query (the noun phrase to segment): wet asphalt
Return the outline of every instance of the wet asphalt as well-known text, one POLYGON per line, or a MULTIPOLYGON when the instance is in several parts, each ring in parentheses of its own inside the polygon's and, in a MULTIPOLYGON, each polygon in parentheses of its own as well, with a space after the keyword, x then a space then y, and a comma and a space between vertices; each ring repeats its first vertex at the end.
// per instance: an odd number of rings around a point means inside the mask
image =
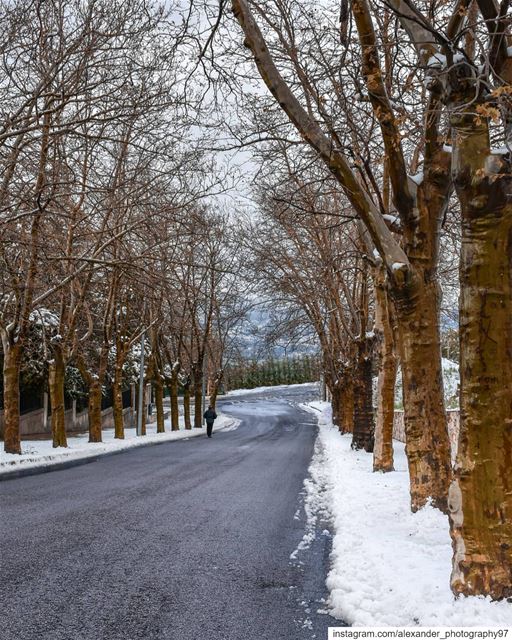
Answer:
POLYGON ((328 627, 343 624, 323 612, 330 547, 329 522, 318 519, 316 536, 311 546, 290 559, 306 531, 303 484, 312 455, 317 428, 314 416, 299 409, 298 403, 317 396, 317 389, 313 386, 264 393, 232 396, 218 402, 220 410, 243 421, 237 429, 155 446, 142 447, 83 466, 1 482, 0 492, 0 639, 14 640, 326 640, 328 627))

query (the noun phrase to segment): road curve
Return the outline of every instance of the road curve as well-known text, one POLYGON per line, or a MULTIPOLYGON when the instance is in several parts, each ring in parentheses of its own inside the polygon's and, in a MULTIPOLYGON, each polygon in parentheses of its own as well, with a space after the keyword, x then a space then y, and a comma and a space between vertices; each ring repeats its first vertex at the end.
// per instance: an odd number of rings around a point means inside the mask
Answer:
POLYGON ((243 420, 238 430, 215 433, 212 439, 198 437, 154 447, 143 447, 87 465, 0 483, 0 635, 3 640, 196 640, 304 640, 327 638, 327 626, 341 623, 316 612, 321 606, 330 536, 318 535, 311 548, 301 554, 299 563, 290 561, 290 555, 304 536, 305 524, 301 496, 317 428, 313 418, 295 405, 317 391, 303 387, 273 393, 229 397, 221 403, 222 410, 243 420))

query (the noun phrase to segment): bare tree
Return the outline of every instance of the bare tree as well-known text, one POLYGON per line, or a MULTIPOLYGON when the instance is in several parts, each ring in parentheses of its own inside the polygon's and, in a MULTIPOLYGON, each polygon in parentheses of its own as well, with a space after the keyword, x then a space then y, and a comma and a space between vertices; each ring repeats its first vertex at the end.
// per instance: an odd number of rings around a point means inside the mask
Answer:
MULTIPOLYGON (((447 509, 447 496, 451 473, 441 368, 439 325, 439 292, 435 276, 439 241, 439 227, 450 192, 450 181, 448 176, 449 156, 443 149, 442 139, 439 135, 436 102, 427 102, 425 109, 423 180, 414 181, 408 177, 399 123, 385 88, 371 14, 365 1, 353 3, 353 13, 361 49, 361 62, 365 86, 375 120, 379 127, 386 160, 387 178, 392 188, 393 203, 401 222, 403 243, 396 239, 384 216, 388 214, 383 205, 382 188, 375 182, 365 185, 351 165, 344 141, 344 131, 339 129, 332 111, 339 107, 343 113, 350 108, 342 92, 343 82, 350 82, 350 77, 344 78, 329 66, 325 68, 326 86, 318 85, 300 53, 308 50, 304 43, 295 41, 299 32, 291 26, 303 22, 316 47, 322 51, 327 44, 317 29, 325 31, 325 23, 313 20, 307 9, 286 7, 279 3, 251 3, 235 0, 233 7, 261 76, 302 137, 316 152, 339 182, 354 210, 364 223, 387 272, 389 289, 394 301, 399 329, 400 351, 404 381, 404 401, 408 458, 410 471, 412 509, 420 508, 430 498, 442 509, 447 509), (286 61, 286 71, 280 72, 269 46, 276 48, 286 61), (255 20, 252 7, 266 23, 266 36, 255 20), (331 91, 335 101, 330 109, 324 97, 326 91, 331 91), (421 331, 422 341, 415 338, 421 331), (416 384, 421 378, 426 384, 416 384)), ((329 23, 326 33, 333 38, 329 23)), ((327 58, 320 53, 318 60, 323 61, 327 58)), ((329 40, 331 51, 335 41, 329 40)))

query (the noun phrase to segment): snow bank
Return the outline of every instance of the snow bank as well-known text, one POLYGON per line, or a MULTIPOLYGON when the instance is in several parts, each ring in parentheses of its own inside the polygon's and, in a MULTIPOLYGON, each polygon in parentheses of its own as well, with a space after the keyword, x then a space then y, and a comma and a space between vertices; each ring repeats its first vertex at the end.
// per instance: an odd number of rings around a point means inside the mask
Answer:
POLYGON ((429 506, 414 514, 410 513, 407 466, 403 444, 395 443, 395 473, 372 473, 372 456, 363 452, 351 451, 351 436, 341 436, 331 422, 330 405, 317 402, 309 405, 318 417, 320 446, 316 448, 312 468, 318 469, 318 456, 322 456, 327 495, 332 513, 334 535, 330 570, 327 580, 330 614, 355 626, 485 626, 490 625, 512 626, 512 604, 505 602, 494 603, 483 597, 454 599, 449 587, 452 554, 447 517, 429 506))
POLYGON ((294 388, 308 387, 309 386, 319 384, 317 383, 307 382, 309 383, 292 384, 286 385, 266 386, 258 387, 250 389, 237 389, 229 391, 223 396, 218 397, 224 397, 247 394, 266 392, 270 392, 294 388))
MULTIPOLYGON (((302 551, 309 549, 316 537, 316 532, 318 520, 321 515, 324 520, 328 518, 330 514, 329 503, 325 493, 326 482, 325 475, 326 471, 323 462, 320 439, 316 439, 314 454, 308 470, 308 477, 304 481, 304 509, 306 517, 305 531, 303 537, 294 551, 290 554, 290 559, 300 565, 304 563, 298 559, 302 551)), ((293 518, 300 520, 299 516, 300 510, 298 510, 293 518)))
MULTIPOLYGON (((166 433, 156 434, 156 424, 147 424, 147 436, 137 437, 134 428, 125 429, 125 440, 115 440, 113 429, 106 429, 102 431, 103 443, 88 443, 88 433, 68 437, 68 447, 54 449, 50 440, 30 440, 22 441, 22 455, 0 452, 0 474, 5 475, 12 471, 28 468, 42 467, 67 461, 91 458, 104 454, 126 450, 145 445, 189 438, 206 434, 206 427, 199 429, 185 430, 182 417, 180 420, 180 430, 172 432, 170 420, 165 421, 166 433)), ((214 425, 214 432, 219 430, 230 431, 235 429, 241 424, 239 420, 220 414, 214 425)))

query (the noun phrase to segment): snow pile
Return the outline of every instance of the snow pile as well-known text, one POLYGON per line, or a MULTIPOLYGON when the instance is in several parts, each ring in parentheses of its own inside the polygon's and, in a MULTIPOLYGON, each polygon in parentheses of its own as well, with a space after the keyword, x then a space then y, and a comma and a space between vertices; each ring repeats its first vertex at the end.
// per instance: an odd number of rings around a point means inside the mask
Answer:
MULTIPOLYGON (((185 430, 182 417, 180 420, 180 430, 172 432, 170 420, 165 421, 166 433, 156 434, 156 424, 147 424, 147 436, 137 437, 134 427, 125 429, 125 440, 115 440, 113 429, 104 429, 102 433, 103 443, 88 443, 88 433, 68 437, 68 447, 54 449, 50 440, 31 440, 22 441, 22 455, 8 454, 1 450, 0 455, 0 474, 6 475, 11 471, 16 471, 21 468, 45 467, 49 465, 75 460, 94 458, 100 455, 122 451, 145 445, 189 438, 206 434, 206 427, 185 430)), ((214 433, 219 430, 232 431, 239 426, 240 420, 220 414, 214 425, 214 433)))
POLYGON ((316 385, 319 383, 306 382, 308 383, 292 384, 284 385, 266 386, 258 387, 250 389, 237 389, 229 391, 223 396, 233 396, 237 395, 257 393, 266 392, 270 392, 282 390, 293 388, 298 388, 307 387, 312 385, 316 385))
POLYGON ((395 472, 386 474, 372 473, 372 456, 363 452, 351 451, 351 436, 341 436, 331 422, 330 405, 316 402, 310 405, 319 418, 319 444, 312 465, 313 469, 320 464, 324 466, 334 531, 331 567, 327 580, 330 614, 355 626, 485 626, 489 625, 512 626, 512 604, 505 602, 493 603, 487 598, 454 598, 449 586, 452 552, 447 517, 429 506, 414 514, 410 513, 407 465, 403 444, 395 443, 395 472))
MULTIPOLYGON (((329 513, 329 505, 327 495, 325 491, 326 481, 326 470, 323 464, 323 448, 320 440, 318 438, 315 443, 315 448, 313 458, 308 470, 309 476, 304 481, 304 508, 306 516, 306 528, 303 537, 296 548, 290 556, 290 560, 297 561, 301 551, 307 550, 315 539, 318 519, 322 514, 329 513)), ((299 519, 297 512, 294 518, 299 519)), ((300 562, 297 564, 304 564, 300 562)))

